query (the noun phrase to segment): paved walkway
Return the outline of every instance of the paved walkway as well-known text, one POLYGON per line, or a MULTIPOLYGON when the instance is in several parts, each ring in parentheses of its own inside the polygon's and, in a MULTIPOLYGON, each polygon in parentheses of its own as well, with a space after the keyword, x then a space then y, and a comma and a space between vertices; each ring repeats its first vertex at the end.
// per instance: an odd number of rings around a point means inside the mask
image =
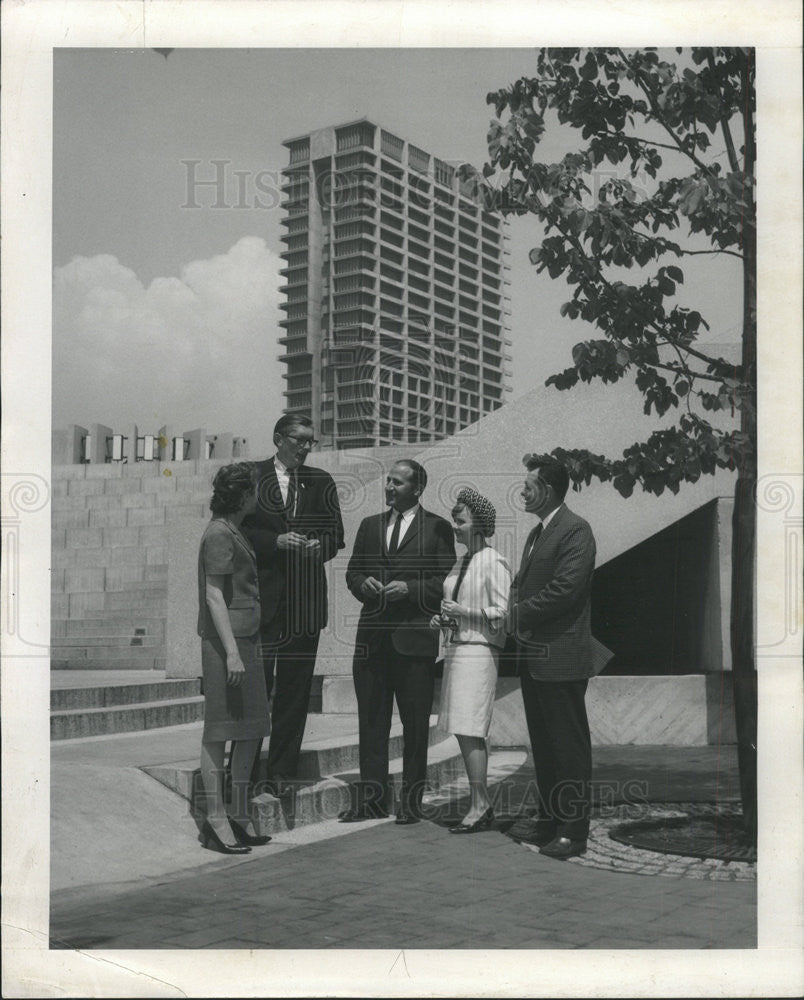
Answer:
MULTIPOLYGON (((128 843, 129 874, 105 855, 94 860, 107 879, 56 888, 52 895, 51 934, 53 948, 645 948, 748 948, 756 946, 756 883, 639 875, 550 860, 504 836, 505 820, 521 809, 532 779, 524 752, 496 754, 496 802, 503 818, 492 831, 469 837, 451 837, 445 826, 465 809, 460 787, 431 797, 433 819, 410 827, 397 827, 392 820, 343 825, 331 820, 276 836, 272 843, 241 859, 201 850, 186 805, 156 784, 139 789, 142 798, 128 801, 128 811, 146 806, 145 795, 169 796, 158 811, 148 813, 148 834, 128 843), (167 871, 164 845, 180 845, 172 871, 167 871), (151 853, 161 858, 153 874, 146 874, 151 853)), ((609 800, 639 796, 659 802, 716 801, 736 794, 736 767, 732 748, 596 747, 595 787, 604 813, 609 800)), ((105 817, 107 841, 126 823, 126 805, 121 799, 105 817)), ((70 838, 70 827, 57 819, 53 847, 55 864, 70 838)))

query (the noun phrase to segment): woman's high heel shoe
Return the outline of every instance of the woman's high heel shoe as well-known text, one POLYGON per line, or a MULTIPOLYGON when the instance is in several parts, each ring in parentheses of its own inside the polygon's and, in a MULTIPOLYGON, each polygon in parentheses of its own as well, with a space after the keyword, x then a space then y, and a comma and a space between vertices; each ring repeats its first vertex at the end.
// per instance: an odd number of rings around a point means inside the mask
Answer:
POLYGON ((474 823, 466 824, 461 823, 449 828, 449 832, 453 834, 466 834, 479 832, 490 828, 494 819, 494 815, 492 807, 488 807, 474 823))
POLYGON ((205 848, 210 849, 210 844, 215 849, 222 853, 227 854, 240 855, 250 853, 251 847, 240 844, 228 844, 224 843, 211 825, 208 820, 205 820, 201 828, 202 843, 205 848))
POLYGON ((228 819, 236 839, 240 845, 261 846, 270 842, 272 838, 268 835, 263 835, 255 836, 248 833, 242 825, 231 817, 228 819))

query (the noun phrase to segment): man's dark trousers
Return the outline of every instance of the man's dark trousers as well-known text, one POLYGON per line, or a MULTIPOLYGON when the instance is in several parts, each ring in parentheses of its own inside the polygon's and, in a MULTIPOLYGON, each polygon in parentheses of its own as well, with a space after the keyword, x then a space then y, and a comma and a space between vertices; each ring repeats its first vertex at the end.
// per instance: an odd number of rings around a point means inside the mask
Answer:
POLYGON ((425 787, 430 715, 433 701, 435 668, 431 657, 422 658, 400 654, 394 647, 391 636, 386 632, 367 658, 354 662, 353 673, 358 709, 360 737, 360 807, 387 809, 390 804, 389 775, 389 741, 395 696, 403 729, 403 773, 399 812, 420 816, 423 791, 425 787))
MULTIPOLYGON (((300 630, 294 630, 288 624, 286 611, 283 606, 270 624, 261 630, 262 659, 268 696, 272 697, 271 708, 272 725, 267 758, 267 780, 282 781, 296 776, 307 716, 320 632, 316 630, 306 634, 300 630)), ((259 765, 259 753, 255 762, 255 771, 259 765)))
POLYGON ((592 767, 591 741, 585 704, 585 694, 589 680, 551 681, 534 680, 525 668, 521 668, 522 695, 534 760, 539 796, 539 817, 555 821, 555 835, 573 840, 586 840, 589 832, 590 790, 592 767))

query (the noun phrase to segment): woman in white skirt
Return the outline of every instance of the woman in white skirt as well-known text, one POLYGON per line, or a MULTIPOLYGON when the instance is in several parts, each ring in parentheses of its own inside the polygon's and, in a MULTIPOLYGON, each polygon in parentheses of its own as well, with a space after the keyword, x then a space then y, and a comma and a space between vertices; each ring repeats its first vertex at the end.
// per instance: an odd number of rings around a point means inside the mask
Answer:
POLYGON ((441 728, 456 735, 466 768, 471 792, 470 810, 460 823, 449 828, 452 834, 472 833, 489 828, 494 818, 487 788, 488 754, 486 740, 490 727, 497 677, 499 654, 505 640, 503 624, 512 576, 505 559, 485 541, 495 532, 496 511, 492 503, 472 489, 466 487, 458 493, 452 513, 456 541, 466 546, 466 554, 458 560, 445 580, 441 615, 432 617, 431 626, 441 628, 444 665, 439 722, 441 728))

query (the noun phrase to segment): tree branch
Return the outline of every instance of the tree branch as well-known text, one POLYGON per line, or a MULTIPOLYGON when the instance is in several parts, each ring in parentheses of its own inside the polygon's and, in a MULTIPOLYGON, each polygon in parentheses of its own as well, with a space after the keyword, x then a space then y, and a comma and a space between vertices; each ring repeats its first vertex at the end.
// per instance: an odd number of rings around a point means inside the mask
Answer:
POLYGON ((685 370, 680 370, 672 365, 664 362, 649 362, 652 367, 669 371, 677 375, 686 377, 693 381, 696 379, 702 379, 719 383, 723 381, 716 376, 705 373, 691 371, 682 359, 680 364, 684 365, 685 370))
MULTIPOLYGON (((720 123, 726 145, 729 162, 733 173, 738 173, 740 168, 726 115, 721 110, 720 119, 720 123)), ((707 54, 707 59, 713 78, 716 74, 716 68, 713 55, 710 49, 707 54)), ((722 108, 722 101, 720 101, 721 106, 722 108)), ((720 97, 720 90, 718 94, 720 97)))
MULTIPOLYGON (((666 246, 663 248, 669 252, 676 252, 683 255, 696 255, 727 254, 743 260, 743 255, 737 252, 724 249, 700 250, 688 250, 681 247, 674 243, 672 247, 666 246)), ((628 226, 629 231, 633 234, 652 243, 662 245, 660 244, 669 242, 663 237, 658 237, 648 233, 644 233, 631 226, 628 226)))
POLYGON ((703 173, 708 177, 712 176, 710 169, 694 153, 687 149, 673 130, 666 122, 650 90, 646 85, 639 70, 635 69, 622 50, 618 48, 618 52, 625 65, 630 69, 637 84, 648 99, 654 118, 671 137, 675 143, 678 151, 690 158, 703 173))
POLYGON ((647 146, 662 148, 675 152, 679 151, 677 145, 673 145, 652 140, 648 140, 638 136, 621 136, 616 132, 606 130, 602 130, 596 135, 604 135, 624 139, 629 142, 637 142, 647 146))

